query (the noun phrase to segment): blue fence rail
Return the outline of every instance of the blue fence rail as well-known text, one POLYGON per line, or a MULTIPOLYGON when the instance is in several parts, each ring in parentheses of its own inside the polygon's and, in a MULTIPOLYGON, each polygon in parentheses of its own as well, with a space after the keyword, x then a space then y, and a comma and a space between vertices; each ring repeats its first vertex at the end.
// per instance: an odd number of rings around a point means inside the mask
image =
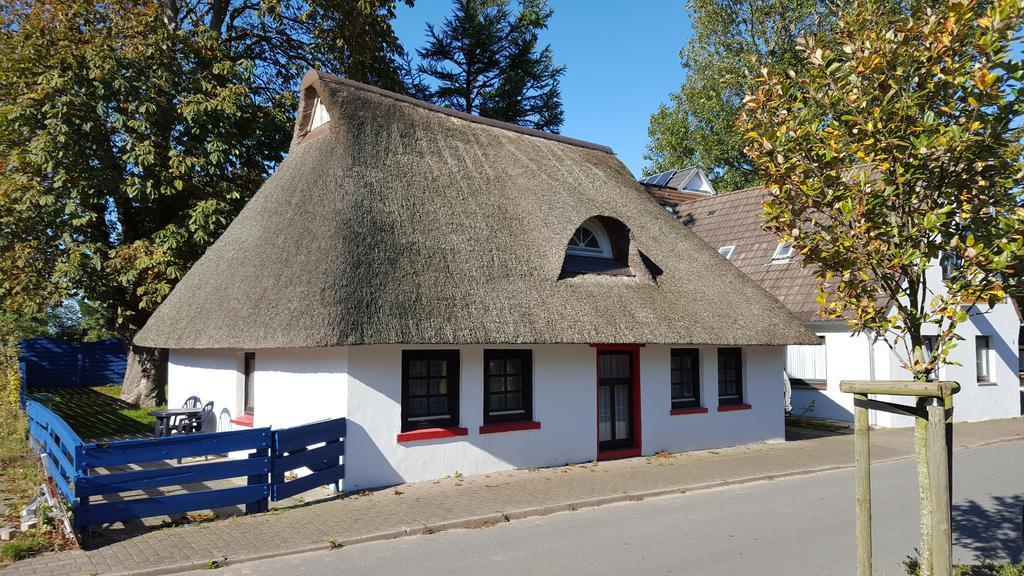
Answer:
POLYGON ((79 528, 119 521, 239 505, 244 505, 246 513, 267 511, 270 500, 278 501, 323 485, 336 484, 344 478, 344 446, 346 422, 343 418, 278 430, 266 428, 92 444, 85 444, 61 418, 38 402, 29 399, 26 404, 32 442, 38 452, 46 454, 47 470, 72 509, 74 527, 79 528), (208 488, 177 494, 121 498, 122 493, 149 490, 245 477, 245 485, 222 488, 208 488), (238 452, 252 452, 248 458, 144 469, 115 470, 132 465, 158 463, 181 458, 238 452), (286 482, 286 472, 308 467, 311 474, 286 482))

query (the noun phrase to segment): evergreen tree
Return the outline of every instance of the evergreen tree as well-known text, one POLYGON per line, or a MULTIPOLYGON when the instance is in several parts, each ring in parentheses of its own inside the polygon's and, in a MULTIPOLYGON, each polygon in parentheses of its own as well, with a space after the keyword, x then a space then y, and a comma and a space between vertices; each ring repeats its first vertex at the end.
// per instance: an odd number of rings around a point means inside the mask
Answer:
POLYGON ((732 190, 759 183, 757 170, 744 151, 743 133, 735 127, 749 84, 748 78, 764 66, 782 71, 802 65, 796 50, 796 38, 808 31, 822 31, 828 22, 823 22, 823 3, 818 0, 688 0, 688 12, 695 31, 680 55, 686 77, 679 91, 670 95, 670 104, 663 104, 651 117, 649 128, 650 143, 645 158, 651 162, 646 172, 651 173, 693 165, 701 165, 719 190, 732 190))
POLYGON ((557 133, 564 120, 560 91, 560 79, 566 67, 555 65, 550 45, 539 49, 539 31, 544 30, 553 13, 544 0, 522 0, 518 14, 513 15, 508 0, 456 0, 452 17, 445 18, 439 30, 432 24, 427 25, 428 44, 417 52, 422 62, 417 70, 433 79, 436 86, 428 94, 434 102, 458 110, 557 133))

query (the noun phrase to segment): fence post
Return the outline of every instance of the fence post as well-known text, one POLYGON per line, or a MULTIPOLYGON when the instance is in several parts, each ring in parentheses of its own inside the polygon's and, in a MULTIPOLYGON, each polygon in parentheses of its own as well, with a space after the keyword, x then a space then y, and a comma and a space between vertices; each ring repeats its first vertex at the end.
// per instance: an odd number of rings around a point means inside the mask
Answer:
POLYGON ((19 360, 18 367, 19 365, 19 375, 20 379, 19 390, 19 403, 22 410, 26 409, 27 391, 27 380, 26 376, 27 372, 27 367, 24 361, 19 360))
MULTIPOLYGON (((869 416, 868 409, 863 406, 854 406, 855 440, 856 488, 857 573, 858 576, 872 576, 872 539, 870 461, 869 416)), ((867 394, 854 394, 855 399, 864 401, 868 399, 867 394)))
POLYGON ((927 441, 927 461, 929 480, 933 504, 932 527, 932 559, 934 576, 952 576, 952 547, 950 485, 949 478, 950 470, 948 460, 946 437, 946 411, 939 399, 933 399, 927 407, 928 420, 926 437, 927 441))
MULTIPOLYGON (((247 485, 251 486, 256 485, 263 485, 267 487, 263 497, 257 501, 245 504, 245 514, 251 514, 265 512, 269 509, 269 495, 268 473, 260 473, 262 474, 251 475, 247 476, 247 485)), ((255 450, 248 458, 266 458, 269 454, 269 449, 265 447, 255 450)))

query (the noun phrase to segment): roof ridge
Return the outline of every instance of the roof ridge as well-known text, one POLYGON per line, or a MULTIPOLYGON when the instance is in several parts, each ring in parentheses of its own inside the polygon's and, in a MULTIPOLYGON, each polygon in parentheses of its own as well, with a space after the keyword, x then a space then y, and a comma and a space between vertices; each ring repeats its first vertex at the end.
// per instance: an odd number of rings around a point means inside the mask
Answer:
POLYGON ((324 80, 409 104, 434 112, 471 122, 526 135, 580 147, 604 152, 614 155, 614 151, 608 146, 526 127, 511 123, 492 119, 447 108, 404 95, 311 68, 306 74, 314 71, 320 80, 324 80))

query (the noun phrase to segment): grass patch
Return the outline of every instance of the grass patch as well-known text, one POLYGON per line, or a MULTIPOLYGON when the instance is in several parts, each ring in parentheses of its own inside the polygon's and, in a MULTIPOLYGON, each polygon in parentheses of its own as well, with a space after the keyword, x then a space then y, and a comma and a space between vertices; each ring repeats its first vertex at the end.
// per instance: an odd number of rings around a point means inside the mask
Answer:
POLYGON ((5 544, 0 549, 0 558, 9 562, 21 560, 32 556, 38 553, 52 548, 52 544, 44 539, 34 535, 28 536, 21 536, 5 544))
POLYGON ((841 432, 849 430, 849 427, 821 419, 793 416, 786 419, 786 425, 796 427, 829 432, 841 432))
MULTIPOLYGON (((1007 562, 1001 563, 996 563, 987 561, 983 561, 979 564, 971 565, 958 565, 954 566, 954 574, 957 576, 1024 576, 1024 562, 1016 563, 1007 562)), ((917 576, 921 573, 917 558, 909 557, 903 563, 908 575, 917 576)))
POLYGON ((155 420, 148 412, 162 407, 139 407, 120 399, 120 386, 102 386, 85 389, 61 388, 50 388, 38 391, 53 395, 52 410, 69 424, 83 440, 89 441, 110 440, 152 436, 155 420))

